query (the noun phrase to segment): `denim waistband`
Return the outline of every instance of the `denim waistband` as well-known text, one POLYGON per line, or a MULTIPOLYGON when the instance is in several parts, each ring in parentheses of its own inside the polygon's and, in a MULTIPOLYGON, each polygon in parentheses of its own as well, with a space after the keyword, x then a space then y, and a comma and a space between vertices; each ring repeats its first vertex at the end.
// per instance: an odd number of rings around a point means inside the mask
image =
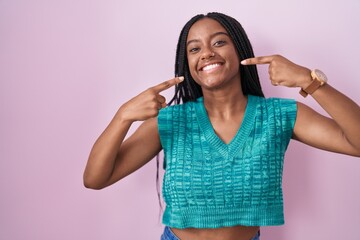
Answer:
POLYGON ((171 230, 168 226, 166 226, 163 233, 161 237, 161 240, 180 240, 180 239, 176 237, 176 236, 171 230))
MULTIPOLYGON (((160 240, 180 240, 171 230, 168 226, 166 226, 160 240)), ((253 237, 252 240, 260 240, 260 231, 256 234, 257 235, 253 237)))

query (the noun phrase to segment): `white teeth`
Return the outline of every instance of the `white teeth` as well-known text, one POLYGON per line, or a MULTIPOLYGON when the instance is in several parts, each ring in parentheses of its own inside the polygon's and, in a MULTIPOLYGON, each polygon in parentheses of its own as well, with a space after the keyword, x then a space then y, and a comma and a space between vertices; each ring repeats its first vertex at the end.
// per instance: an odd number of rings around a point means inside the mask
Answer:
POLYGON ((213 69, 217 67, 218 66, 220 66, 220 64, 216 63, 215 64, 211 64, 204 67, 203 66, 203 71, 205 71, 213 69))

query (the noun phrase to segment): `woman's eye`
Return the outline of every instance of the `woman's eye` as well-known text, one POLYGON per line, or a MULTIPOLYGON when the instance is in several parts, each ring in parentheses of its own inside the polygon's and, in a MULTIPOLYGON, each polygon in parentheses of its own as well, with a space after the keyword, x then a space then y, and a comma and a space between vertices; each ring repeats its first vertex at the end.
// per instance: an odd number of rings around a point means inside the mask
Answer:
POLYGON ((190 48, 189 51, 191 53, 192 53, 196 52, 200 49, 195 47, 194 48, 190 48))
POLYGON ((225 44, 226 42, 222 40, 218 40, 220 41, 216 41, 214 44, 214 46, 221 46, 225 44))

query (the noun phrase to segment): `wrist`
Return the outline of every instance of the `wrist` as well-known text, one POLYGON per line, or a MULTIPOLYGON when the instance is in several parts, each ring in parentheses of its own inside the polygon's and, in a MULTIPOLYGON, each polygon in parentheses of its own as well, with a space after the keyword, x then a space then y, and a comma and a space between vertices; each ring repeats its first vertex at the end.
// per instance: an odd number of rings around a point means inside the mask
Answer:
POLYGON ((304 97, 306 97, 309 93, 310 95, 313 93, 322 86, 326 84, 327 80, 327 77, 321 70, 315 69, 314 70, 310 72, 311 82, 307 86, 303 87, 301 87, 301 89, 299 93, 304 97))
POLYGON ((130 118, 131 114, 127 114, 128 111, 122 106, 121 106, 116 113, 114 117, 114 121, 115 120, 120 123, 123 124, 130 124, 130 126, 133 122, 137 121, 130 118))
POLYGON ((301 80, 299 82, 298 87, 302 88, 300 89, 305 89, 310 85, 313 80, 311 74, 311 70, 307 68, 304 68, 304 74, 302 76, 301 80))

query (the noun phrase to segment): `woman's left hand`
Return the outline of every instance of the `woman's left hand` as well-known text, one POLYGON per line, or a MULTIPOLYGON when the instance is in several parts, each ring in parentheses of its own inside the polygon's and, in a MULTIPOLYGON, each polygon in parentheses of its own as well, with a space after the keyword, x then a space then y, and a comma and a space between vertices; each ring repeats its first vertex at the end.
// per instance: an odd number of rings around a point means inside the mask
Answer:
POLYGON ((310 84, 311 80, 311 71, 307 68, 296 64, 292 62, 284 57, 280 55, 272 55, 270 56, 265 56, 250 58, 241 61, 242 65, 267 64, 269 64, 269 68, 268 70, 270 78, 272 85, 276 86, 281 85, 281 86, 306 88, 310 84))

